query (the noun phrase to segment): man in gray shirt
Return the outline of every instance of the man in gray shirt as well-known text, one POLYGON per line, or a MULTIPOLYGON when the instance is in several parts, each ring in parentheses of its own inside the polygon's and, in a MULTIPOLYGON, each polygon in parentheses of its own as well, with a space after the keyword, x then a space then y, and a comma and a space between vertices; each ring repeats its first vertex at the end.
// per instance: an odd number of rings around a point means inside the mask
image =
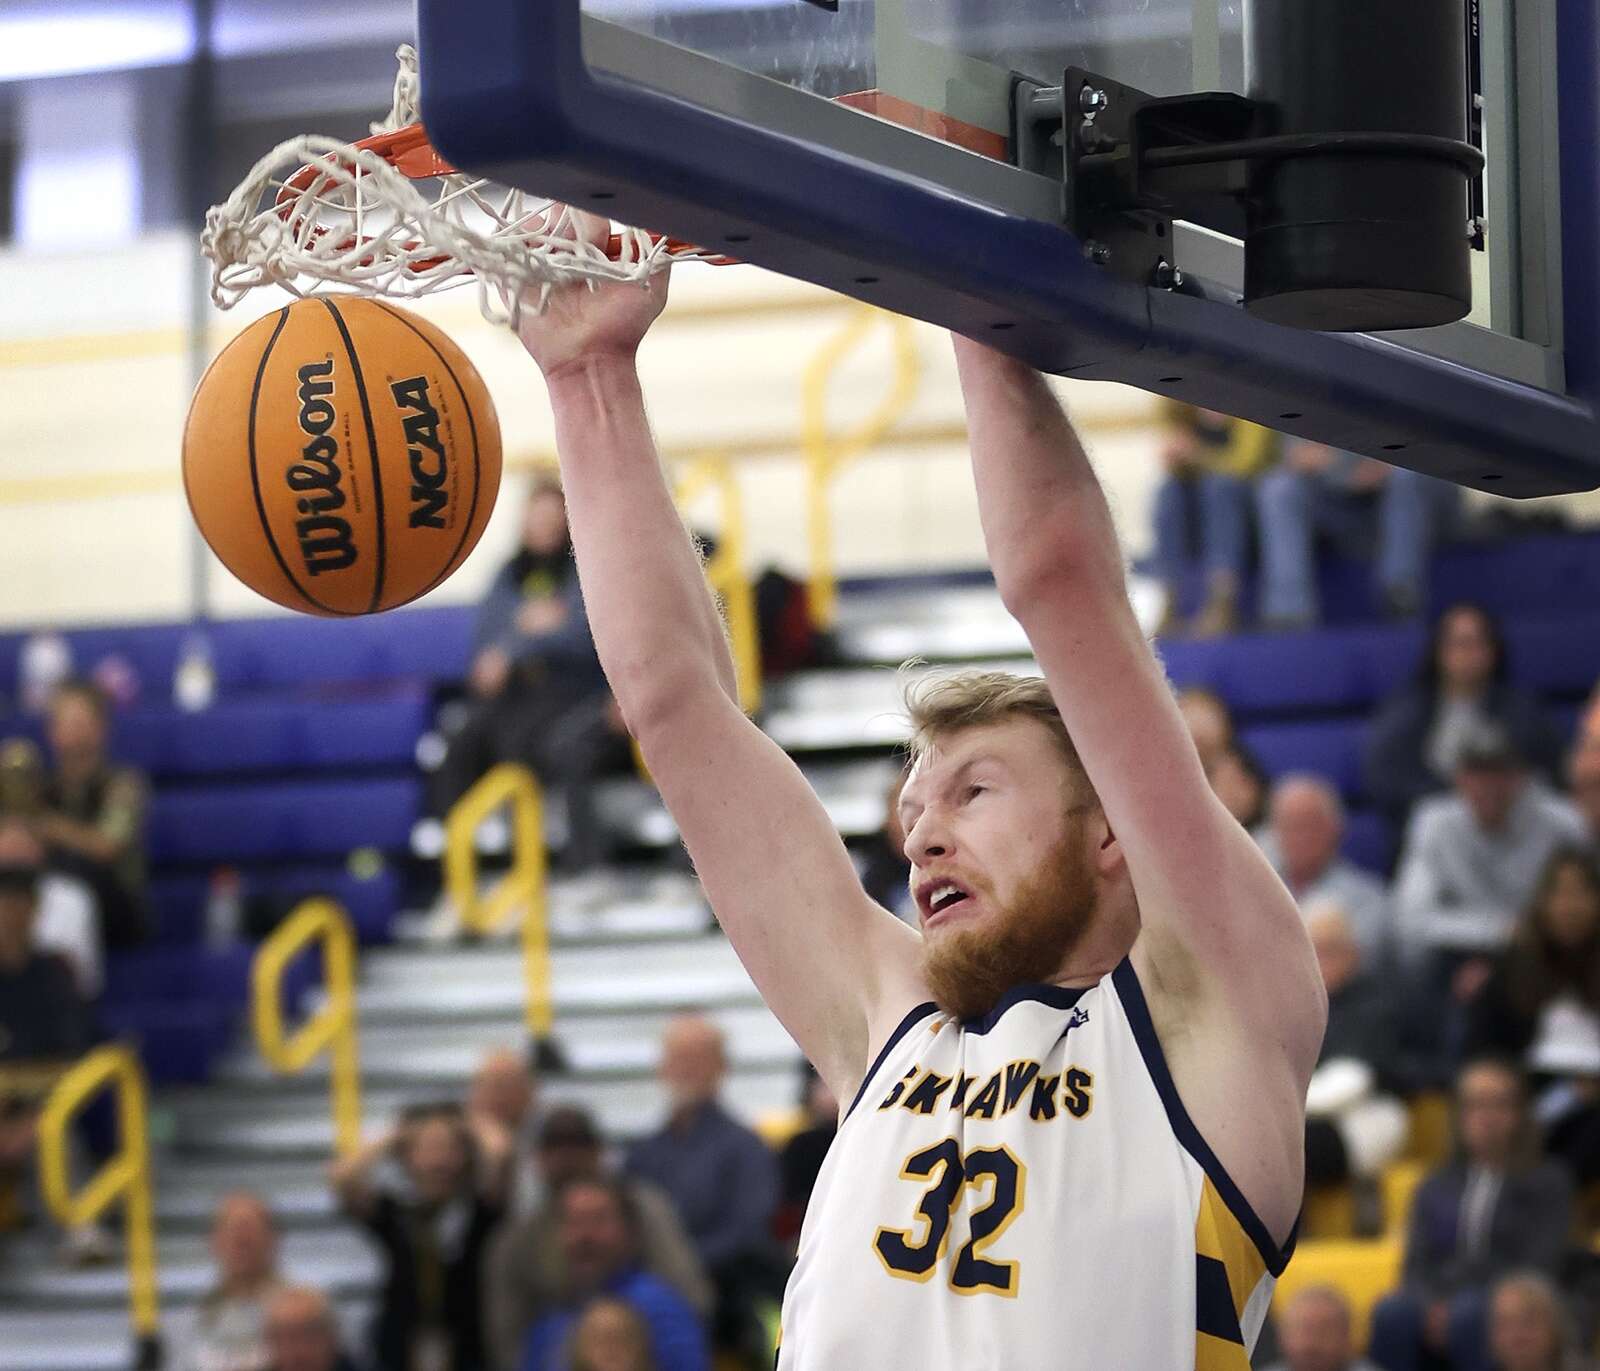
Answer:
POLYGON ((1343 806, 1337 790, 1322 778, 1307 773, 1284 776, 1272 790, 1267 831, 1260 840, 1263 850, 1293 895, 1304 917, 1334 908, 1343 915, 1355 937, 1365 966, 1377 969, 1386 967, 1392 943, 1391 908, 1383 882, 1339 855, 1346 825, 1343 806))
POLYGON ((1504 732, 1484 728, 1466 743, 1457 762, 1453 793, 1426 800, 1417 807, 1408 828, 1396 889, 1400 933, 1408 958, 1422 965, 1491 954, 1503 947, 1517 918, 1527 906, 1549 857, 1560 845, 1584 842, 1584 826, 1570 803, 1534 782, 1504 732))

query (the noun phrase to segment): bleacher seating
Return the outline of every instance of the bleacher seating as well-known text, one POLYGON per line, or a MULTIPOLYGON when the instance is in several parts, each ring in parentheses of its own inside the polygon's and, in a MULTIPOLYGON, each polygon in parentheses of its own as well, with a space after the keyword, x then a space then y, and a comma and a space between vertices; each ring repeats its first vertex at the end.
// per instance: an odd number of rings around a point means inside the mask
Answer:
MULTIPOLYGON (((414 755, 440 686, 459 681, 469 661, 473 608, 446 606, 353 620, 275 617, 194 625, 160 624, 75 629, 67 634, 80 669, 116 654, 127 661, 141 685, 140 698, 118 716, 113 750, 148 773, 156 784, 149 833, 157 945, 191 950, 201 943, 212 873, 224 865, 239 871, 245 895, 278 910, 309 894, 328 893, 348 907, 364 942, 384 942, 405 894, 400 863, 423 798, 414 755), (165 701, 174 671, 196 632, 203 632, 219 694, 211 708, 191 713, 165 701), (374 855, 351 866, 358 850, 374 855)), ((1350 806, 1346 851, 1353 860, 1380 873, 1391 866, 1397 839, 1364 803, 1359 749, 1372 709, 1415 671, 1427 630, 1347 621, 1362 611, 1359 570, 1335 563, 1323 573, 1333 627, 1298 635, 1245 635, 1224 641, 1163 643, 1164 659, 1176 685, 1208 685, 1230 702, 1244 740, 1271 777, 1306 769, 1330 778, 1350 806)), ((1600 535, 1534 537, 1449 550, 1441 556, 1441 583, 1508 613, 1506 631, 1518 680, 1543 693, 1566 724, 1600 672, 1600 535)), ((829 724, 823 700, 841 692, 806 691, 804 678, 773 696, 794 701, 786 720, 794 750, 837 761, 841 753, 881 752, 889 737, 861 720, 882 712, 871 688, 829 724)), ((0 681, 14 680, 23 634, 0 635, 0 681)), ((860 680, 863 653, 841 635, 842 679, 860 680)), ((953 578, 944 594, 982 599, 983 586, 970 576, 953 578)), ((157 1014, 149 1001, 128 1001, 117 1012, 157 1014)), ((891 585, 865 587, 868 596, 894 593, 891 585)), ((185 1003, 168 1001, 161 1013, 179 1014, 185 1003)), ((17 720, 16 728, 37 733, 37 721, 17 720)))

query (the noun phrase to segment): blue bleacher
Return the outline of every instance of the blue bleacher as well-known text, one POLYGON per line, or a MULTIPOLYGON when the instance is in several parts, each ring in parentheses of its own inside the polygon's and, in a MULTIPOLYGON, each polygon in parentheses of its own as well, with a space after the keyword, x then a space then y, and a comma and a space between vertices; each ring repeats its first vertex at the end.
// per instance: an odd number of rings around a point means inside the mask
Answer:
POLYGON ((1360 718, 1255 725, 1241 729, 1240 740, 1274 781, 1288 773, 1313 772, 1336 786, 1348 803, 1362 797, 1361 747, 1366 725, 1360 718))
POLYGON ((397 687, 351 695, 309 695, 225 698, 205 711, 187 712, 170 705, 136 707, 118 718, 113 741, 113 753, 159 781, 274 773, 341 773, 378 768, 410 769, 418 737, 431 725, 430 692, 416 683, 406 683, 397 687))
MULTIPOLYGON (((252 948, 238 946, 216 949, 195 947, 150 949, 121 955, 110 963, 99 1017, 106 1032, 135 1042, 153 1079, 167 1083, 195 1083, 207 1079, 215 1062, 234 1040, 249 997, 252 948)), ((321 979, 314 954, 298 958, 287 970, 283 980, 285 1008, 291 1015, 298 1013, 311 986, 321 979)))
MULTIPOLYGON (((328 896, 344 906, 363 944, 385 942, 394 915, 402 900, 402 883, 394 865, 381 864, 372 872, 355 872, 343 863, 313 863, 285 866, 275 862, 238 867, 245 900, 264 899, 285 910, 309 896, 328 896)), ((159 945, 177 947, 198 945, 204 935, 206 907, 211 881, 210 870, 157 875, 150 886, 151 903, 158 915, 153 939, 159 945)))
POLYGON ((356 849, 369 847, 388 852, 402 851, 421 810, 421 779, 414 776, 368 780, 325 780, 189 787, 159 791, 151 804, 147 841, 151 862, 155 867, 279 859, 343 858, 356 849))

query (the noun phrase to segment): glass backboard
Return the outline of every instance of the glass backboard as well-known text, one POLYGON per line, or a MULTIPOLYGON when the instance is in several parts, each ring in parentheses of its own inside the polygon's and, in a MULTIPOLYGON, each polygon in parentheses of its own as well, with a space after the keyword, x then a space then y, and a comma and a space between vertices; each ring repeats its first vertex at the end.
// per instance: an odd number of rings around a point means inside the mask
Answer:
POLYGON ((458 164, 593 207, 992 341, 1050 371, 1129 381, 1502 493, 1533 494, 1600 485, 1600 433, 1592 403, 1595 300, 1580 321, 1563 267, 1583 195, 1559 149, 1580 128, 1593 147, 1596 0, 1417 0, 1460 5, 1460 61, 1471 76, 1465 126, 1486 153, 1487 168, 1461 196, 1462 234, 1474 231, 1472 311, 1462 323, 1379 336, 1306 334, 1247 317, 1238 307, 1244 274, 1243 245, 1217 232, 1174 223, 1171 258, 1188 287, 1174 292, 1106 278, 1066 227, 1062 177, 1017 166, 1019 93, 1059 86, 1071 66, 1156 96, 1251 91, 1247 36, 1252 0, 837 0, 837 9, 807 0, 418 0, 424 116, 435 141, 458 164))

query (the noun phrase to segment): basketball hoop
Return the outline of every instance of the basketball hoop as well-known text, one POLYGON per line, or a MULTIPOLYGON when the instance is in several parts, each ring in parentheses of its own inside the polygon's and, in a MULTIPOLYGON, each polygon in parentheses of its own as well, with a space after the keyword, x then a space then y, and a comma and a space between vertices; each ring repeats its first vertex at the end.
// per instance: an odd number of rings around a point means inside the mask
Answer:
POLYGON ((514 324, 524 306, 542 311, 553 288, 567 283, 641 282, 681 257, 726 263, 728 258, 633 228, 619 228, 603 246, 579 240, 571 209, 554 201, 459 172, 435 151, 417 117, 417 61, 414 48, 402 45, 391 113, 357 144, 311 134, 283 142, 255 165, 224 203, 208 210, 201 249, 212 264, 212 298, 220 308, 230 308, 252 289, 274 284, 299 297, 331 290, 410 300, 462 285, 476 284, 481 312, 492 322, 514 324))

